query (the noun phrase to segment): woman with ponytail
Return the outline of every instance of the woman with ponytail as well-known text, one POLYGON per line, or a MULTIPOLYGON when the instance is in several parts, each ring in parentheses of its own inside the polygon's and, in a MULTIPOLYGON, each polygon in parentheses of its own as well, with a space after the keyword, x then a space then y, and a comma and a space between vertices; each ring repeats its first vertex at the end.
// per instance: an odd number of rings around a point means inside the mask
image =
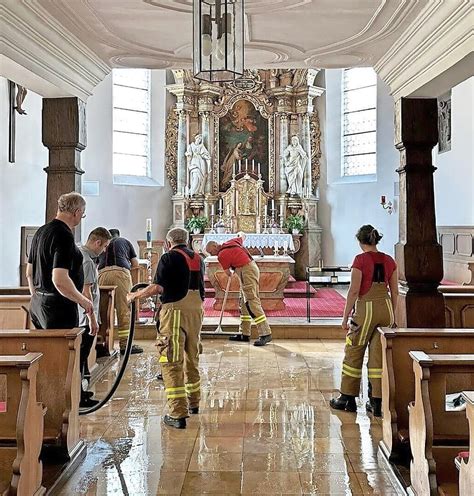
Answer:
POLYGON ((342 327, 347 331, 345 353, 342 369, 341 394, 330 401, 330 406, 335 409, 355 412, 357 408, 355 398, 359 395, 365 349, 369 348, 368 367, 369 391, 369 400, 366 405, 367 410, 377 416, 381 417, 381 393, 382 359, 380 336, 376 328, 380 326, 395 326, 394 318, 398 296, 398 277, 396 264, 392 257, 377 250, 377 245, 383 237, 372 225, 364 225, 358 230, 356 237, 363 252, 356 256, 352 265, 351 282, 344 311, 342 327))

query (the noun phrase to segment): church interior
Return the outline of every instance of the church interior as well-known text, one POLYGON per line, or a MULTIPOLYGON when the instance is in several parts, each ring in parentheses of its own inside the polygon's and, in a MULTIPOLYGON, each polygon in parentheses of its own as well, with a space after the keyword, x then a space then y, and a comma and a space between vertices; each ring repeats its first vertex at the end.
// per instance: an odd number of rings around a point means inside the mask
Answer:
MULTIPOLYGON (((179 0, 5 0, 0 7, 0 486, 1 495, 223 495, 252 494, 474 496, 474 327, 474 0, 179 0), (131 242, 130 288, 101 280, 103 267, 97 266, 97 330, 83 368, 82 349, 89 326, 36 326, 32 297, 48 296, 32 285, 29 273, 40 227, 58 218, 62 195, 77 191, 85 202, 70 235, 81 250, 99 225, 131 242), (187 374, 188 352, 165 359, 159 343, 165 332, 166 289, 162 268, 174 250, 172 230, 188 236, 187 248, 203 266, 198 366, 200 379, 193 384, 169 383, 175 360, 187 374), (369 287, 384 286, 390 321, 373 321, 377 305, 362 295, 358 257, 368 246, 395 261, 391 274, 376 280, 375 269, 369 287), (259 313, 250 305, 241 266, 223 266, 222 248, 239 236, 254 271, 259 313), (180 423, 165 422, 180 397, 189 399, 200 388, 199 406, 180 423), (138 298, 129 306, 123 326, 119 302, 127 293, 158 287, 163 295, 138 298), (362 368, 347 360, 358 339, 362 368), (377 235, 375 243, 360 240, 361 225, 377 235), (363 302, 366 311, 361 332, 354 320, 363 302), (357 393, 347 393, 347 378, 355 382, 357 393)), ((190 338, 184 323, 173 321, 172 347, 190 338)), ((186 295, 201 289, 186 282, 186 295)))

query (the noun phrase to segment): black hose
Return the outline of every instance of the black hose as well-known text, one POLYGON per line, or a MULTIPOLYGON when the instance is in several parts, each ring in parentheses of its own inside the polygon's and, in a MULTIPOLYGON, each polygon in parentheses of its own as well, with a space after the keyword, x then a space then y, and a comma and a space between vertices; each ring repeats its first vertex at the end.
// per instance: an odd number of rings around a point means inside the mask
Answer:
MULTIPOLYGON (((130 321, 129 334, 125 351, 120 367, 119 371, 110 390, 104 398, 100 400, 98 404, 86 409, 79 409, 79 415, 87 415, 95 412, 101 408, 111 399, 118 387, 125 372, 128 363, 132 348, 135 329, 136 300, 134 300, 131 305, 130 321)), ((145 283, 138 283, 131 290, 132 293, 149 285, 145 283)))

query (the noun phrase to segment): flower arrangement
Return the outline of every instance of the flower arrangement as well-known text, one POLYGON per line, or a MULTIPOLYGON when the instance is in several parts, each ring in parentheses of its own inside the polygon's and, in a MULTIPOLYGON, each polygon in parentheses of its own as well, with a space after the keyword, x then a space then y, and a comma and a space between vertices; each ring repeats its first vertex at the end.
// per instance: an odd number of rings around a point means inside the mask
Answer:
POLYGON ((191 231, 195 234, 197 234, 202 233, 205 228, 206 228, 208 224, 208 220, 207 217, 203 216, 193 216, 186 221, 186 228, 190 231, 191 231))
POLYGON ((305 224, 305 220, 303 216, 299 215, 289 215, 285 221, 285 226, 288 230, 290 232, 293 234, 298 234, 304 230, 305 224))

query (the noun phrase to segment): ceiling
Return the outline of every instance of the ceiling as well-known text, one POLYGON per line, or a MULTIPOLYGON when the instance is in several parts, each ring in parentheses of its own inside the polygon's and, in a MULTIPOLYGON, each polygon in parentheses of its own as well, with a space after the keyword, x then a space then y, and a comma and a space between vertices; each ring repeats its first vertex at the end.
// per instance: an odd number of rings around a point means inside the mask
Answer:
MULTIPOLYGON (((332 68, 374 64, 385 54, 411 22, 429 2, 429 0, 246 0, 245 43, 246 68, 299 67, 332 68)), ((35 0, 57 21, 86 45, 107 64, 113 67, 144 67, 157 69, 190 67, 192 63, 192 0, 35 0)))

